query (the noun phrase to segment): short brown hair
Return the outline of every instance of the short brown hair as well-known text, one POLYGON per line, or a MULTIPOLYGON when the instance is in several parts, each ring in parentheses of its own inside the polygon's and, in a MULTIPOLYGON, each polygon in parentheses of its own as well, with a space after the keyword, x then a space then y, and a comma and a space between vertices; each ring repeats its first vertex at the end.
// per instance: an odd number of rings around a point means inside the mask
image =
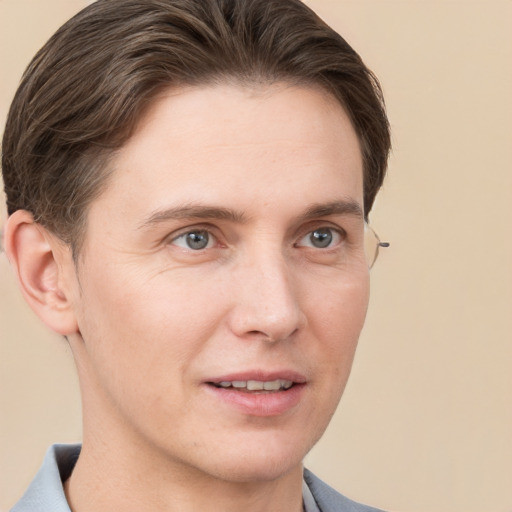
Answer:
POLYGON ((236 81, 240 85, 268 84, 279 81, 302 85, 319 85, 337 97, 351 119, 360 141, 363 155, 365 215, 369 212, 384 178, 390 146, 389 126, 378 81, 347 42, 299 0, 99 0, 83 10, 61 27, 36 55, 27 69, 11 106, 3 138, 2 169, 9 215, 20 208, 30 211, 37 220, 78 251, 89 205, 100 193, 108 177, 108 158, 126 143, 149 104, 162 89, 183 85, 198 85, 236 81))

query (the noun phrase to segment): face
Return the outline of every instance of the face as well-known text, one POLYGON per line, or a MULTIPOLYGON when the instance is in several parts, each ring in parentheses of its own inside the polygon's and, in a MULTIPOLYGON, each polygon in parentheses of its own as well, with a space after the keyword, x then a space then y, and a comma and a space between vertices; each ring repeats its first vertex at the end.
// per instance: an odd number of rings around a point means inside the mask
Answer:
POLYGON ((106 190, 91 206, 85 243, 77 273, 73 301, 80 332, 70 337, 84 390, 85 434, 102 428, 102 436, 146 457, 216 478, 239 481, 276 478, 295 467, 322 434, 341 397, 349 372, 368 303, 368 269, 364 258, 362 163, 357 137, 342 107, 326 93, 313 89, 276 85, 252 91, 228 85, 168 92, 157 101, 127 145, 113 159, 114 176, 106 190))

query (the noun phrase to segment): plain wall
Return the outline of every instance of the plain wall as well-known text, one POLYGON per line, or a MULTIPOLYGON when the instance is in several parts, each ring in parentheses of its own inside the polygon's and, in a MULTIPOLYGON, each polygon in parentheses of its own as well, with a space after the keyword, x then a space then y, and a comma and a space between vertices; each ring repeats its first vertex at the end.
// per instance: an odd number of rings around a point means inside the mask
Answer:
MULTIPOLYGON (((512 69, 512 3, 508 0, 471 1, 467 0, 309 0, 309 4, 356 48, 380 79, 385 92, 393 133, 394 149, 388 178, 371 218, 382 238, 391 242, 372 271, 372 300, 350 381, 341 404, 324 438, 307 458, 307 465, 332 485, 354 499, 396 512, 512 512, 512 69)), ((10 271, 5 253, 0 256, 0 510, 6 511, 28 486, 50 443, 79 441, 81 433, 79 393, 71 356, 64 340, 46 330, 25 306, 10 271)), ((61 23, 89 2, 77 0, 0 0, 0 120, 2 124, 22 71, 36 51, 61 23)))

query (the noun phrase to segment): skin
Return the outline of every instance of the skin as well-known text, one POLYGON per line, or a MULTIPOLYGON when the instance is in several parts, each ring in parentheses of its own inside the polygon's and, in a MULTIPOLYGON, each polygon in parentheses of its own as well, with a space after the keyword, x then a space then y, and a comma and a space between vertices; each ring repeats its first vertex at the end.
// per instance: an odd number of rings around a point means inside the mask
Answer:
POLYGON ((113 180, 89 209, 86 239, 76 268, 69 248, 33 221, 26 211, 11 215, 6 232, 6 245, 29 303, 49 326, 68 337, 77 364, 83 400, 84 434, 82 454, 65 490, 73 511, 126 510, 301 511, 302 459, 324 432, 345 387, 368 304, 369 278, 363 250, 363 201, 362 160, 357 137, 347 116, 337 101, 322 90, 279 84, 253 89, 224 85, 176 90, 163 94, 145 116, 134 136, 113 158, 113 180), (241 373, 265 376, 293 375, 300 389, 293 404, 272 409, 262 397, 263 407, 242 409, 207 382, 241 373), (187 244, 187 233, 208 239, 207 246, 196 251, 187 244), (310 233, 333 238, 326 247, 317 247, 310 233))

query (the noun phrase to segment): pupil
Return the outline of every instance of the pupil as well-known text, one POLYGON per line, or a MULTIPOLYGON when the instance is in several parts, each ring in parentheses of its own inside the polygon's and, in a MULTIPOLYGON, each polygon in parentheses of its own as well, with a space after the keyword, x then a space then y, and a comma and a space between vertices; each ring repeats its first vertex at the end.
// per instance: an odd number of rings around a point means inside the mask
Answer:
POLYGON ((330 229, 326 228, 316 230, 310 235, 310 239, 313 245, 318 248, 323 248, 327 247, 331 244, 333 237, 330 229))
POLYGON ((198 250, 203 249, 208 245, 209 239, 209 234, 205 231, 198 231, 187 234, 187 245, 192 249, 198 250))

